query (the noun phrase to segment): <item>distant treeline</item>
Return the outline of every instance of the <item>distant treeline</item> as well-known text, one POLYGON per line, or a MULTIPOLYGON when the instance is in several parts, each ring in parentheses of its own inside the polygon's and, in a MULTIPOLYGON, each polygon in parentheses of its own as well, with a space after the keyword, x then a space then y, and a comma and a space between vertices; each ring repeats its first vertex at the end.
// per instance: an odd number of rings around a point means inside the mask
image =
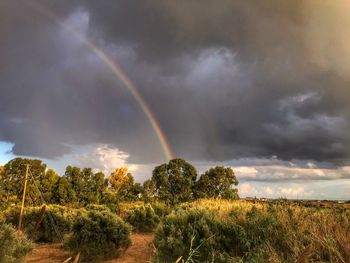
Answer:
POLYGON ((91 168, 81 168, 67 165, 64 175, 60 176, 53 170, 48 168, 41 160, 36 160, 17 158, 10 161, 0 168, 0 199, 3 207, 21 202, 27 165, 29 165, 27 196, 26 201, 28 205, 39 205, 44 202, 48 204, 57 204, 75 207, 81 207, 90 204, 104 204, 110 207, 116 205, 121 201, 129 201, 142 200, 146 202, 161 200, 170 205, 200 198, 215 198, 234 199, 238 198, 237 189, 233 187, 239 183, 232 169, 228 167, 215 167, 208 170, 198 178, 196 170, 194 166, 182 159, 175 159, 154 168, 151 178, 142 184, 134 182, 134 178, 125 167, 118 168, 107 176, 101 172, 96 172, 91 168))

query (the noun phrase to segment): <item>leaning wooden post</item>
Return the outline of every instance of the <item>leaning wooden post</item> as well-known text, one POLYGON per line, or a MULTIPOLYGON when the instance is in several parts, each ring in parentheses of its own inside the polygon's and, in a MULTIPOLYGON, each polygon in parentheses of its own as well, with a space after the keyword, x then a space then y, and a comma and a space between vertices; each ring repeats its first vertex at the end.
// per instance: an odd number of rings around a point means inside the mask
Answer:
POLYGON ((24 187, 23 191, 22 202, 20 214, 19 218, 18 231, 21 231, 21 227, 23 218, 24 208, 25 201, 27 188, 28 175, 29 169, 29 164, 26 164, 26 170, 24 182, 24 187))

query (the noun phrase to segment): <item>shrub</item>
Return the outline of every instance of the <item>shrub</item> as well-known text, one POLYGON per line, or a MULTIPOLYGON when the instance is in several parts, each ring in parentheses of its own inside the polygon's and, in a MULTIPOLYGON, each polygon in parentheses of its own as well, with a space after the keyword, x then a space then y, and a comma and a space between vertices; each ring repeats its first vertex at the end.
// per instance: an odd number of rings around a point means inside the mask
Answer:
POLYGON ((161 202, 154 202, 153 201, 152 206, 156 215, 158 215, 160 218, 165 216, 171 213, 172 209, 171 207, 166 205, 165 203, 161 202))
POLYGON ((65 247, 74 252, 81 252, 81 260, 84 262, 98 262, 116 255, 119 249, 128 247, 131 243, 130 236, 130 227, 126 224, 117 215, 104 211, 89 211, 89 212, 78 217, 73 226, 71 235, 65 240, 65 247))
POLYGON ((85 207, 85 208, 90 211, 97 211, 104 212, 102 211, 111 212, 111 209, 105 205, 90 204, 85 207))
POLYGON ((173 262, 181 257, 185 260, 190 258, 194 262, 225 262, 234 261, 236 257, 243 254, 248 248, 247 238, 243 228, 233 222, 222 221, 214 212, 196 208, 184 209, 181 208, 176 211, 165 218, 159 226, 156 233, 155 242, 158 252, 157 257, 160 262, 173 262))
POLYGON ((32 247, 32 243, 22 234, 18 234, 14 228, 10 225, 0 222, 0 263, 18 263, 23 262, 26 254, 31 251, 32 247))
POLYGON ((350 222, 349 211, 340 211, 333 209, 325 209, 305 208, 297 205, 281 203, 273 204, 252 204, 239 201, 230 203, 217 200, 213 201, 206 200, 182 205, 162 220, 156 232, 155 243, 157 250, 156 262, 174 262, 180 258, 186 262, 330 262, 347 262, 346 259, 350 257, 350 222), (300 261, 303 257, 305 261, 300 261))
MULTIPOLYGON (((73 222, 77 215, 82 213, 86 213, 84 209, 69 209, 61 206, 53 205, 46 206, 44 218, 34 236, 33 235, 33 231, 38 220, 40 216, 41 207, 29 207, 25 209, 22 226, 24 231, 27 236, 32 238, 36 241, 41 242, 61 242, 64 235, 70 232, 73 222)), ((20 211, 20 207, 12 207, 3 212, 2 216, 5 222, 17 227, 20 211)))
POLYGON ((156 215, 154 210, 151 205, 147 204, 148 205, 138 206, 134 207, 127 211, 125 217, 125 221, 132 225, 137 231, 142 232, 149 232, 153 231, 160 221, 158 215, 156 215))

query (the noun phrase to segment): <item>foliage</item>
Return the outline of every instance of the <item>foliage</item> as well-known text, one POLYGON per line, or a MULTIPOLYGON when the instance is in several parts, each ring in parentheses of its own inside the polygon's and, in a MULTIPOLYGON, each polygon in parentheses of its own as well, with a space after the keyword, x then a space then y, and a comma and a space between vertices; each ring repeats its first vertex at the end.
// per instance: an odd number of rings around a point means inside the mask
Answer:
POLYGON ((85 207, 85 208, 90 211, 102 211, 100 212, 104 211, 111 212, 110 208, 104 205, 90 204, 85 207))
POLYGON ((153 231, 160 221, 158 216, 154 211, 154 210, 150 204, 146 204, 148 205, 138 206, 134 207, 127 211, 125 217, 125 221, 133 226, 137 231, 142 232, 149 232, 153 231))
POLYGON ((154 180, 149 179, 144 182, 143 187, 142 196, 143 194, 143 200, 148 203, 149 202, 151 202, 154 198, 156 194, 156 187, 155 180, 154 180))
POLYGON ((161 202, 154 202, 153 201, 152 206, 156 215, 158 215, 160 218, 165 216, 171 213, 172 212, 172 208, 166 205, 165 203, 161 202))
MULTIPOLYGON (((33 231, 40 216, 41 207, 29 207, 25 209, 22 227, 24 232, 27 236, 32 238, 36 241, 45 242, 57 242, 62 241, 63 235, 69 233, 72 227, 72 223, 76 217, 80 214, 86 213, 85 209, 69 209, 65 207, 55 205, 51 205, 46 207, 44 216, 43 220, 39 226, 35 234, 33 231)), ((19 206, 9 208, 3 212, 2 217, 5 222, 17 227, 19 218, 20 208, 19 206)))
POLYGON ((163 164, 154 168, 152 175, 152 180, 154 183, 155 188, 155 192, 159 199, 164 201, 173 205, 180 202, 185 202, 191 200, 193 197, 193 187, 195 183, 197 175, 196 169, 190 164, 184 160, 180 159, 173 159, 167 164, 163 164))
POLYGON ((77 204, 83 206, 92 203, 100 203, 102 199, 103 192, 107 186, 107 182, 104 178, 104 174, 102 172, 94 173, 91 168, 85 168, 81 170, 79 167, 68 166, 64 176, 57 187, 57 195, 55 200, 62 204, 63 201, 66 204, 77 204))
POLYGON ((232 169, 228 166, 227 168, 218 166, 210 169, 200 176, 200 179, 196 182, 195 187, 195 194, 197 198, 215 198, 234 199, 238 199, 237 189, 233 189, 232 187, 238 185, 238 181, 232 169))
POLYGON ((174 262, 180 259, 184 262, 326 262, 346 262, 350 254, 350 212, 345 210, 317 209, 301 207, 297 205, 265 204, 254 204, 241 201, 202 200, 197 202, 183 205, 172 213, 163 219, 156 231, 155 242, 157 249, 157 261, 162 262, 174 262))
POLYGON ((135 201, 140 199, 139 197, 142 193, 142 187, 139 183, 135 183, 134 181, 134 177, 129 173, 127 175, 128 179, 121 187, 117 193, 119 197, 119 200, 124 201, 135 201))
POLYGON ((89 212, 78 217, 74 223, 71 236, 68 237, 65 242, 65 247, 74 252, 81 252, 81 258, 83 262, 98 262, 113 256, 118 252, 118 249, 128 247, 131 243, 129 226, 122 221, 119 217, 109 212, 103 211, 89 211, 89 212))
POLYGON ((31 242, 22 234, 20 234, 11 226, 0 221, 0 262, 5 263, 19 263, 24 261, 25 255, 31 251, 33 246, 31 242))
POLYGON ((72 204, 76 202, 77 200, 77 196, 75 191, 73 190, 72 185, 70 180, 65 177, 60 177, 55 186, 55 188, 53 198, 53 202, 58 204, 65 205, 72 204))
POLYGON ((52 192, 53 186, 59 177, 51 170, 46 173, 46 165, 40 160, 35 160, 19 158, 16 158, 5 164, 3 173, 0 179, 0 186, 6 194, 5 198, 5 202, 19 202, 23 192, 24 181, 26 169, 26 164, 30 165, 30 169, 31 173, 28 177, 28 180, 33 183, 28 184, 27 192, 28 194, 27 203, 31 205, 39 204, 41 203, 40 194, 36 188, 35 185, 36 184, 43 195, 44 196, 49 197, 52 192), (35 183, 32 180, 31 175, 34 177, 35 183))
POLYGON ((120 167, 122 168, 118 168, 113 172, 112 172, 108 179, 110 184, 115 191, 118 192, 123 186, 125 184, 130 180, 130 177, 128 177, 127 172, 127 168, 125 167, 120 167))
POLYGON ((196 251, 195 255, 192 255, 192 260, 197 260, 194 262, 225 262, 230 256, 230 252, 239 250, 244 252, 247 248, 245 233, 241 227, 226 221, 222 221, 212 212, 200 209, 180 209, 166 217, 158 228, 156 234, 155 241, 158 253, 158 259, 162 262, 173 262, 180 258, 188 259, 192 250, 195 249, 196 251), (222 261, 218 260, 225 259, 222 261))

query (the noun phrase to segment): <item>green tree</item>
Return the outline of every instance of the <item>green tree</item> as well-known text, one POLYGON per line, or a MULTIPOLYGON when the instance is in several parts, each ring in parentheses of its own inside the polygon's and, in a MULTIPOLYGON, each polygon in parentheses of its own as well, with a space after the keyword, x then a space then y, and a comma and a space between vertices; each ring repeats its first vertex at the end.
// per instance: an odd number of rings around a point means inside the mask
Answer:
POLYGON ((99 204, 101 200, 102 194, 102 192, 106 186, 105 176, 102 172, 94 173, 91 168, 85 168, 81 171, 83 183, 82 181, 83 187, 83 189, 80 197, 81 201, 84 205, 91 204, 99 204))
POLYGON ((40 180, 40 190, 46 203, 52 203, 53 201, 53 195, 55 190, 55 186, 60 177, 59 176, 54 170, 50 169, 43 174, 40 180))
POLYGON ((146 180, 143 185, 143 192, 142 190, 143 199, 146 203, 151 202, 154 198, 156 194, 156 188, 155 181, 150 179, 148 180, 146 180))
POLYGON ((99 193, 95 192, 93 192, 93 186, 94 174, 91 168, 84 168, 81 172, 81 189, 79 198, 79 202, 83 205, 86 205, 92 203, 97 203, 99 198, 99 193))
POLYGON ((173 205, 179 202, 183 202, 191 200, 193 197, 193 187, 196 181, 197 175, 196 169, 189 163, 182 159, 172 159, 169 163, 158 166, 153 170, 152 176, 152 180, 155 184, 156 194, 159 199, 164 201, 173 205))
POLYGON ((63 205, 73 204, 77 203, 77 199, 76 192, 75 192, 69 179, 65 177, 60 177, 56 183, 54 190, 53 198, 54 202, 63 205))
POLYGON ((104 173, 100 172, 98 172, 94 174, 91 181, 90 182, 90 190, 93 195, 94 193, 94 198, 92 201, 97 204, 101 203, 103 192, 106 191, 108 184, 108 179, 106 179, 104 173))
POLYGON ((28 176, 27 199, 27 203, 31 205, 39 204, 41 203, 40 194, 38 190, 36 189, 35 184, 36 184, 40 190, 42 181, 45 177, 46 165, 40 160, 36 160, 20 158, 16 158, 5 164, 3 173, 0 179, 0 184, 5 194, 5 202, 9 203, 10 202, 20 202, 23 192, 24 181, 26 169, 26 164, 30 165, 30 175, 28 176), (35 181, 34 185, 33 177, 35 181))
POLYGON ((6 207, 5 192, 4 188, 2 184, 2 179, 4 175, 5 171, 5 170, 4 166, 0 166, 0 202, 1 206, 0 204, 0 210, 4 204, 6 207))
POLYGON ((126 175, 128 179, 125 182, 120 188, 118 192, 119 200, 128 201, 134 201, 139 199, 139 194, 143 193, 142 192, 142 188, 140 184, 135 182, 134 178, 131 173, 129 173, 126 175))
POLYGON ((217 198, 234 199, 238 198, 237 189, 232 187, 238 185, 238 181, 233 171, 230 167, 224 167, 219 166, 210 169, 200 176, 199 180, 195 183, 195 196, 198 198, 217 198))
POLYGON ((79 198, 74 201, 79 202, 84 190, 84 181, 82 173, 80 168, 72 166, 67 166, 66 169, 64 177, 68 179, 70 181, 71 185, 72 188, 75 193, 75 196, 79 198))

